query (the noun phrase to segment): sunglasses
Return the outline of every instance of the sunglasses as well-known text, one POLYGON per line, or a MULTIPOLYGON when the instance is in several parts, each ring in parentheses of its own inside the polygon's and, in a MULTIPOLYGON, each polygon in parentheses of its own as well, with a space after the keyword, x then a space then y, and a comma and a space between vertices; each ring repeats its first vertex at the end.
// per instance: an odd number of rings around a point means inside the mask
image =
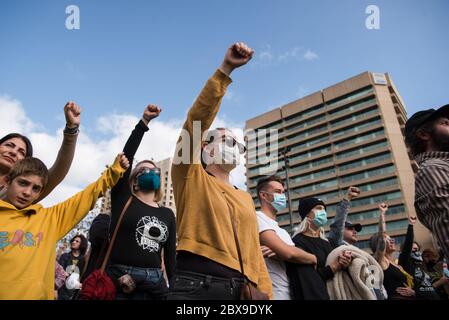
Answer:
MULTIPOLYGON (((244 145, 236 140, 234 137, 230 136, 222 136, 222 142, 227 146, 232 148, 236 146, 238 147, 239 151, 240 155, 241 154, 245 153, 247 149, 246 149, 245 145, 244 145)), ((212 143, 214 141, 214 137, 212 136, 209 141, 205 141, 208 143, 212 143)))
POLYGON ((160 169, 158 168, 151 168, 145 167, 141 169, 137 175, 137 176, 141 176, 140 175, 152 172, 156 174, 156 175, 160 175, 160 169))

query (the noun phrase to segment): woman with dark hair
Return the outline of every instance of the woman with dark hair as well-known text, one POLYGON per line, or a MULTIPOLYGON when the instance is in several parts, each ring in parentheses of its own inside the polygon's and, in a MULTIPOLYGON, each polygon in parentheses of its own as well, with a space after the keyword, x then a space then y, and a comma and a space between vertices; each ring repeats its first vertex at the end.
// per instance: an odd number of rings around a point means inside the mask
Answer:
MULTIPOLYGON (((64 130, 64 138, 55 162, 49 170, 48 181, 36 203, 43 199, 64 179, 71 165, 74 156, 75 148, 79 130, 80 120, 80 107, 73 102, 68 102, 64 108, 64 112, 66 120, 66 126, 64 130)), ((0 200, 4 197, 6 183, 4 179, 17 161, 33 155, 33 150, 31 142, 27 137, 17 133, 10 133, 0 139, 0 200)))
MULTIPOLYGON (((132 198, 120 224, 107 266, 106 271, 115 283, 117 290, 116 300, 156 300, 165 299, 168 293, 168 287, 162 271, 162 259, 164 263, 169 283, 171 281, 175 267, 176 257, 176 223, 173 211, 158 204, 162 197, 160 170, 153 161, 144 160, 137 163, 134 168, 130 167, 111 191, 111 211, 109 235, 114 232, 120 215, 127 202, 132 198)), ((149 130, 148 123, 159 115, 162 109, 150 104, 144 111, 143 116, 132 132, 123 150, 131 164, 145 132, 149 130)), ((110 220, 105 215, 105 219, 97 220, 90 230, 90 237, 97 240, 105 236, 104 224, 110 220)), ((94 255, 89 259, 101 264, 104 252, 100 252, 101 259, 94 255)))
POLYGON ((85 262, 85 256, 88 246, 88 242, 85 236, 81 234, 76 234, 70 241, 71 250, 61 255, 58 262, 61 265, 68 275, 65 283, 58 291, 58 300, 67 300, 71 299, 74 294, 79 287, 77 288, 71 284, 79 281, 81 273, 84 268, 85 262), (72 279, 69 281, 67 280, 72 279))

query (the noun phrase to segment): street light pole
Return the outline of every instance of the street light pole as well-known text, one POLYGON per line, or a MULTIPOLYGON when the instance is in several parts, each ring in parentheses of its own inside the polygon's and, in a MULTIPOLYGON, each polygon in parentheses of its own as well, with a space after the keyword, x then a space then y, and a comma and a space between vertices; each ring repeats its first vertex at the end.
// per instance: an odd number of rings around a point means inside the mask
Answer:
POLYGON ((290 150, 290 148, 284 148, 282 154, 283 154, 284 164, 284 169, 286 176, 286 185, 288 202, 288 206, 290 223, 290 231, 294 230, 293 229, 293 221, 292 208, 290 192, 289 179, 289 158, 287 154, 290 150))

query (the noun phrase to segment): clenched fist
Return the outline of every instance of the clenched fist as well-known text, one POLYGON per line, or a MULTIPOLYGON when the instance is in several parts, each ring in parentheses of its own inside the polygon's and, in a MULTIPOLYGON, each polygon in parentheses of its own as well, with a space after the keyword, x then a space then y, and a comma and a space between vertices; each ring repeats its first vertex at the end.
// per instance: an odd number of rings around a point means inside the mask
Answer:
POLYGON ((388 206, 387 204, 383 202, 383 204, 382 202, 379 206, 379 210, 381 211, 381 214, 386 214, 384 213, 388 210, 388 206))
POLYGON ((221 71, 228 75, 235 69, 249 62, 253 56, 254 50, 246 45, 244 42, 239 42, 234 44, 227 50, 225 55, 224 60, 220 68, 221 71))
POLYGON ((350 201, 354 198, 358 197, 360 194, 360 189, 356 187, 351 186, 350 188, 349 186, 348 193, 348 200, 350 201))
POLYGON ((66 120, 66 123, 67 127, 72 128, 79 127, 80 123, 80 119, 81 109, 75 102, 71 101, 68 101, 64 107, 64 112, 66 120))
POLYGON ((149 104, 145 109, 142 117, 144 121, 147 124, 153 119, 157 117, 158 117, 162 110, 158 106, 151 104, 149 104))
POLYGON ((124 153, 123 152, 118 154, 115 160, 115 164, 117 162, 119 162, 120 166, 124 169, 130 168, 129 167, 129 161, 124 153))

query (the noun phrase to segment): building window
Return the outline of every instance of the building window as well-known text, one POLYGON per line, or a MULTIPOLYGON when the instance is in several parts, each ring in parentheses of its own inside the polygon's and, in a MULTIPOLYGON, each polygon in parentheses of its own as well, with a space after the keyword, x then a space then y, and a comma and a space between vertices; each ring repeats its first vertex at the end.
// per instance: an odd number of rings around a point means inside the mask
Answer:
POLYGON ((391 159, 390 153, 386 152, 379 155, 372 156, 367 158, 355 161, 350 162, 342 165, 339 165, 338 167, 340 171, 343 171, 359 167, 373 163, 379 162, 391 159))
POLYGON ((383 128, 377 130, 354 137, 350 139, 335 143, 334 144, 335 148, 341 148, 350 145, 370 140, 378 137, 385 136, 384 130, 383 128))
POLYGON ((362 148, 352 149, 336 154, 336 159, 341 159, 351 157, 355 155, 357 155, 370 152, 374 150, 383 148, 387 146, 389 146, 388 145, 387 141, 382 141, 380 142, 376 142, 376 143, 361 147, 362 148))

